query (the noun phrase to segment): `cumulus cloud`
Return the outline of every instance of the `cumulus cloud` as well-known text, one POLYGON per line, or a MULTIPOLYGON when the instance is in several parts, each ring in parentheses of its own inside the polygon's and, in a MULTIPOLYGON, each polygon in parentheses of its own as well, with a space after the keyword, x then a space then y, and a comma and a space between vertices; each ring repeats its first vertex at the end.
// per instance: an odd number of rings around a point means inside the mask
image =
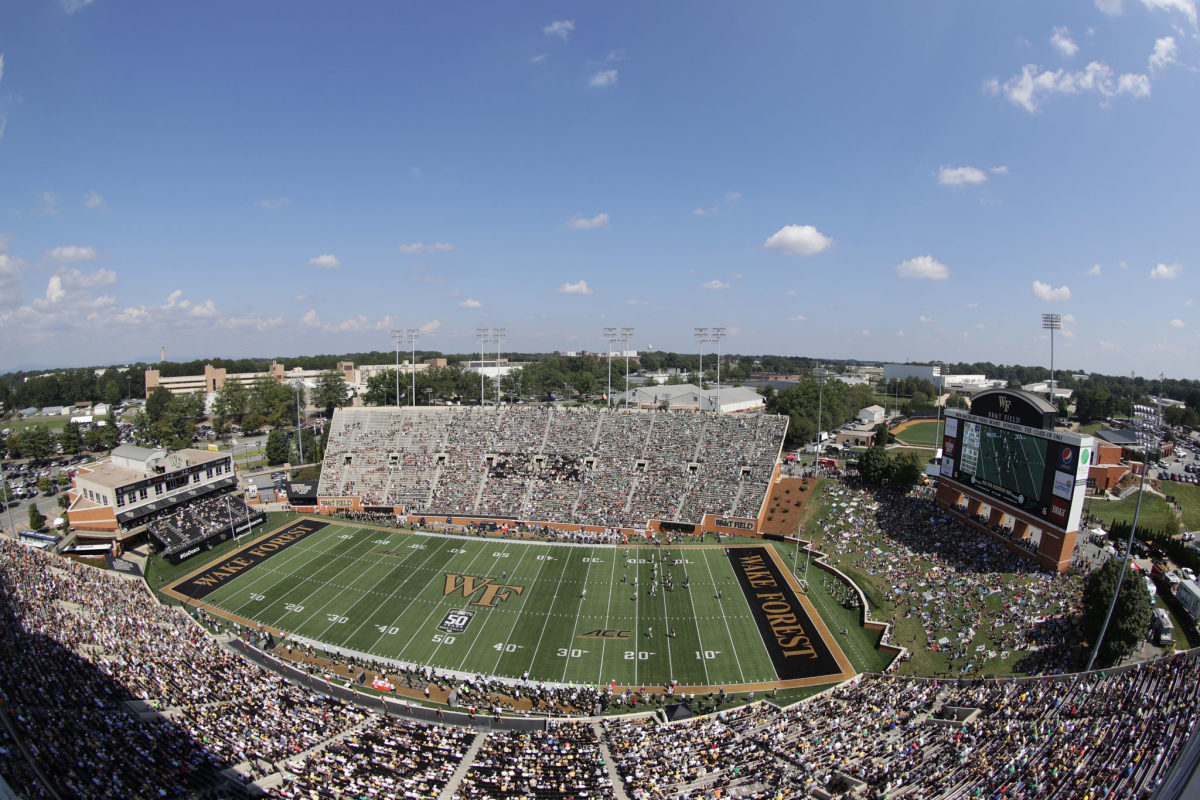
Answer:
POLYGON ((19 305, 21 300, 20 279, 26 268, 25 261, 6 253, 0 252, 0 308, 11 308, 19 305))
POLYGON ((433 253, 451 251, 455 249, 453 245, 443 242, 435 242, 430 244, 426 244, 422 242, 398 245, 397 250, 402 253, 409 254, 429 254, 433 253))
POLYGON ((1101 62, 1090 62, 1084 70, 1077 71, 1057 70, 1043 70, 1035 64, 1025 64, 1020 74, 1012 77, 1002 84, 995 77, 985 83, 985 89, 993 94, 1001 94, 1014 104, 1031 113, 1036 112, 1049 98, 1060 95, 1073 95, 1094 91, 1106 100, 1126 93, 1136 98, 1148 96, 1150 92, 1150 82, 1146 75, 1128 72, 1117 77, 1109 66, 1101 62))
POLYGON ((1170 325, 1175 328, 1184 328, 1185 326, 1184 321, 1178 318, 1170 320, 1170 325))
POLYGON ((84 197, 85 207, 90 210, 101 211, 106 210, 106 204, 104 198, 100 194, 93 190, 89 190, 84 197))
POLYGON ((1150 275, 1150 279, 1172 279, 1178 276, 1182 269, 1182 265, 1178 263, 1170 264, 1164 264, 1160 263, 1151 270, 1150 275))
POLYGON ((342 266, 339 260, 335 255, 329 254, 325 254, 309 259, 308 264, 319 269, 332 270, 339 270, 342 266))
POLYGON ((309 327, 321 327, 323 324, 315 309, 311 309, 300 318, 300 324, 309 327))
POLYGON ((717 206, 713 206, 708 208, 698 207, 692 210, 691 214, 698 216, 707 216, 715 214, 719 211, 717 206))
POLYGON ((260 200, 256 205, 264 209, 271 210, 279 209, 288 206, 291 200, 287 197, 279 197, 276 198, 260 200))
POLYGON ((618 79, 618 70, 614 69, 597 71, 589 80, 589 86, 596 88, 603 88, 612 86, 616 84, 618 79))
POLYGON ((98 257, 97 251, 92 247, 68 246, 60 246, 52 249, 46 253, 46 259, 58 263, 63 264, 94 260, 98 257))
POLYGON ((441 324, 439 320, 433 320, 420 326, 418 330, 423 334, 428 335, 432 334, 437 331, 441 324))
POLYGON ((1056 288, 1054 288, 1048 284, 1035 280, 1032 285, 1032 291, 1035 297, 1044 302, 1058 302, 1065 301, 1070 299, 1070 289, 1066 285, 1056 288))
POLYGON ((1094 264, 1085 274, 1089 276, 1097 276, 1101 274, 1101 264, 1094 264))
POLYGON ((458 303, 458 308, 475 309, 481 308, 483 304, 476 300, 468 298, 458 303))
POLYGON ((1095 0, 1096 7, 1104 14, 1112 16, 1121 14, 1122 10, 1123 0, 1095 0))
POLYGON ((981 169, 972 166, 954 167, 943 166, 939 169, 938 180, 939 185, 956 186, 980 184, 987 180, 987 174, 981 169))
POLYGON ((933 280, 946 280, 949 276, 949 270, 946 265, 936 260, 929 254, 904 261, 896 267, 897 275, 902 278, 907 278, 933 280))
POLYGON ((586 218, 578 214, 568 220, 565 224, 567 227, 578 230, 589 230, 609 227, 610 221, 610 216, 606 213, 598 213, 594 217, 586 218))
POLYGON ((1148 64, 1151 71, 1159 70, 1176 61, 1178 49, 1173 35, 1157 39, 1155 43, 1154 49, 1148 60, 1148 64))
POLYGON ((701 284, 700 288, 712 290, 722 290, 729 289, 732 284, 715 279, 701 284))
POLYGON ((566 41, 575 29, 575 23, 571 20, 559 20, 544 26, 543 31, 544 35, 548 37, 556 37, 566 41))
POLYGON ((556 292, 566 294, 590 295, 594 292, 588 285, 585 280, 581 280, 575 283, 565 283, 555 289, 556 292))
POLYGON ((763 246, 768 249, 791 255, 811 256, 829 248, 834 243, 833 239, 824 235, 813 226, 792 224, 785 226, 766 239, 763 246))
POLYGON ((1197 10, 1195 0, 1141 0, 1147 9, 1173 11, 1183 14, 1190 21, 1193 26, 1197 26, 1197 10))
POLYGON ((1080 47, 1071 39, 1068 28, 1064 27, 1054 27, 1052 35, 1051 42, 1060 53, 1065 57, 1070 57, 1075 55, 1080 47))
POLYGON ((922 315, 919 317, 919 321, 926 324, 935 322, 935 319, 927 316, 922 315))

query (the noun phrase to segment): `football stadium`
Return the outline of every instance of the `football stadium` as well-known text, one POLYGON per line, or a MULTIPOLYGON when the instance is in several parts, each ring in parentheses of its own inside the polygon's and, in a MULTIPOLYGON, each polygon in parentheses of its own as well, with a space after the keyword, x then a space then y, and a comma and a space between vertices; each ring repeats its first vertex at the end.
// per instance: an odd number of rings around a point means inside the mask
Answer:
MULTIPOLYGON (((931 492, 896 498, 863 489, 850 468, 835 477, 785 474, 784 417, 529 406, 491 408, 353 408, 336 410, 313 504, 183 561, 158 598, 144 582, 1 540, 5 665, 3 748, 6 784, 21 797, 817 798, 846 797, 1161 797, 1190 775, 1200 659, 1192 652, 1087 674, 1069 669, 1045 630, 1052 603, 1068 609, 1063 584, 1003 543, 940 511, 931 492), (839 552, 895 579, 894 591, 929 592, 900 562, 932 560, 943 582, 969 595, 997 569, 1028 573, 1002 619, 979 618, 957 633, 943 592, 922 607, 928 641, 970 659, 975 627, 1012 625, 1009 639, 990 632, 997 645, 1028 653, 1027 677, 1003 678, 965 669, 926 677, 901 668, 914 655, 891 623, 871 619, 882 608, 831 562, 839 552), (813 487, 806 539, 763 532, 778 490, 800 484, 813 487), (931 529, 945 555, 915 552, 931 529), (887 554, 867 542, 869 531, 893 538, 887 554), (1041 599, 1025 609, 1022 591, 1041 599)), ((194 544, 175 524, 167 552, 194 544)))

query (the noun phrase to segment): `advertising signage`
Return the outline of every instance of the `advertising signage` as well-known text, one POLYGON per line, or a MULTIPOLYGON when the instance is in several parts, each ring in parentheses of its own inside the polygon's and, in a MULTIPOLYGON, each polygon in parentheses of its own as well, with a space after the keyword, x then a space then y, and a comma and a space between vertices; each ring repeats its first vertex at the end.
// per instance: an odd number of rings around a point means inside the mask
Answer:
POLYGON ((1094 443, 1093 437, 1040 429, 948 410, 943 442, 942 478, 952 480, 998 502, 1002 506, 1036 517, 1048 525, 1064 531, 1077 529, 1094 443))

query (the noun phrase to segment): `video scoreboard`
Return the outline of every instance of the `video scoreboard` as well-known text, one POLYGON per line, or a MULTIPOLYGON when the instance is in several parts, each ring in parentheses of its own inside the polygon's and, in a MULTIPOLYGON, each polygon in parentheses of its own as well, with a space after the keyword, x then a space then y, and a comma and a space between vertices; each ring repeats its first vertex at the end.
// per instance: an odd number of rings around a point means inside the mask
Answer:
POLYGON ((996 501, 1000 505, 1037 518, 1053 528, 1065 531, 1077 530, 1082 510, 1088 472, 1094 446, 1093 437, 1036 428, 1012 422, 986 418, 955 410, 946 410, 941 479, 956 482, 996 501))

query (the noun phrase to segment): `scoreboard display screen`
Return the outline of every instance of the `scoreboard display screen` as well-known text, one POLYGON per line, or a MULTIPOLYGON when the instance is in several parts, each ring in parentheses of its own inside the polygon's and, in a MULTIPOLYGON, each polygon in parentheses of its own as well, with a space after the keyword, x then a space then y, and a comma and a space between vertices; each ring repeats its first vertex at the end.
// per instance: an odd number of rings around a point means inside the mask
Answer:
POLYGON ((1091 437, 1045 431, 1014 424, 986 420, 965 414, 950 416, 948 411, 943 443, 942 476, 969 487, 1012 508, 1037 517, 1054 527, 1066 530, 1077 524, 1092 446, 1091 437))

